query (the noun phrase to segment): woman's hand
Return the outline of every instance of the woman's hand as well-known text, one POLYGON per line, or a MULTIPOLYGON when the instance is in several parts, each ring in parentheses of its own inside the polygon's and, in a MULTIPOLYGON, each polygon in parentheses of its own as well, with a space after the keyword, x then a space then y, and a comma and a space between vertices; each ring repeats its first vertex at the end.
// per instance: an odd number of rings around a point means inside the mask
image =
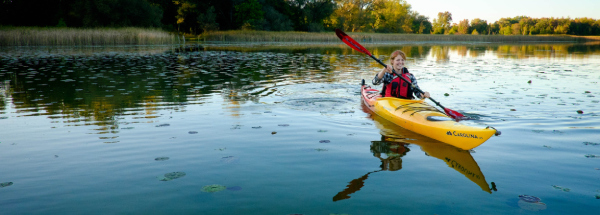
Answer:
POLYGON ((430 97, 430 93, 428 92, 424 92, 422 96, 422 99, 425 99, 430 97))
POLYGON ((385 71, 386 69, 386 72, 391 74, 392 73, 393 67, 389 65, 387 65, 385 71))

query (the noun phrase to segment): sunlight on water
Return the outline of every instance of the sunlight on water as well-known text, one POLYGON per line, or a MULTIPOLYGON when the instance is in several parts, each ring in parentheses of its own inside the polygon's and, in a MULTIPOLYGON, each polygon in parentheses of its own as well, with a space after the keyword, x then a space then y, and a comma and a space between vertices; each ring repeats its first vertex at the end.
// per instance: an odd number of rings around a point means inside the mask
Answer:
POLYGON ((407 67, 418 79, 419 86, 442 104, 476 119, 465 123, 478 126, 491 126, 503 132, 471 151, 461 150, 407 130, 365 110, 361 104, 359 83, 364 78, 368 84, 381 67, 368 57, 339 44, 204 44, 188 51, 164 46, 57 48, 2 48, 0 52, 0 162, 0 214, 116 213, 154 214, 394 214, 400 212, 414 214, 505 214, 545 212, 556 214, 592 214, 600 209, 598 178, 600 171, 600 46, 596 44, 367 44, 367 48, 385 61, 393 50, 402 49, 408 56, 407 67))

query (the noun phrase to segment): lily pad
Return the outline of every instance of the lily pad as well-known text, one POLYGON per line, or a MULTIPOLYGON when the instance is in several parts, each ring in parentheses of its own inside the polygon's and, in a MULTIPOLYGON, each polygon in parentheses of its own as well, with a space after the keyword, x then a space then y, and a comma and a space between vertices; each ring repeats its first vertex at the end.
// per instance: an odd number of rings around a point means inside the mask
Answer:
POLYGON ((13 185, 13 182, 2 182, 4 183, 0 183, 0 188, 7 187, 13 185))
POLYGON ((179 178, 183 177, 187 174, 184 172, 173 172, 171 173, 167 173, 162 176, 158 176, 157 178, 161 181, 168 181, 179 178))
POLYGON ((225 156, 227 157, 222 157, 221 160, 221 162, 226 163, 235 163, 239 161, 239 158, 232 156, 225 156))
POLYGON ((541 202, 537 202, 533 203, 524 201, 523 200, 519 200, 517 204, 522 209, 532 211, 536 211, 545 210, 547 207, 545 203, 541 202))
POLYGON ((553 188, 564 191, 565 192, 570 192, 570 189, 569 188, 565 188, 557 185, 552 185, 553 188))
POLYGON ((207 185, 202 188, 202 192, 208 192, 212 193, 213 192, 217 192, 222 191, 226 189, 226 186, 215 184, 211 185, 207 185))
POLYGON ((532 203, 540 202, 542 200, 538 197, 527 195, 519 195, 519 198, 524 201, 532 203))
POLYGON ((155 161, 165 161, 169 159, 169 157, 159 157, 155 158, 155 161))

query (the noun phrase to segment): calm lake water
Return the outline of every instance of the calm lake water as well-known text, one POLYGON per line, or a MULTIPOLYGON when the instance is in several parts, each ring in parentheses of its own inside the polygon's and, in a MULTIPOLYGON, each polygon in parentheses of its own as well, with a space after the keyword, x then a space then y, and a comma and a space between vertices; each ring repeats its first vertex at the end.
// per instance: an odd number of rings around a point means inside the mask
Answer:
POLYGON ((420 87, 445 106, 476 118, 468 123, 479 126, 491 126, 503 132, 472 151, 463 151, 401 128, 363 110, 359 95, 360 79, 370 80, 381 67, 368 57, 339 44, 250 44, 236 45, 208 44, 199 50, 180 51, 170 47, 0 48, 0 214, 400 214, 596 214, 600 208, 600 45, 596 44, 383 44, 366 46, 376 55, 385 60, 393 50, 400 49, 408 54, 407 66, 418 79, 420 87))

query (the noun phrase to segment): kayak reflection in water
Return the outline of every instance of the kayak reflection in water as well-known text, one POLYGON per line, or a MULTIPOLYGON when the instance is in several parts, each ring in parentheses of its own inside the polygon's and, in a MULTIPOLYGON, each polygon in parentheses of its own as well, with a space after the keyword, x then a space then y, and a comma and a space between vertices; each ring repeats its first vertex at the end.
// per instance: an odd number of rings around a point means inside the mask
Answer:
POLYGON ((405 129, 386 120, 372 113, 370 117, 381 131, 382 136, 380 141, 371 141, 370 150, 373 154, 373 156, 381 160, 380 170, 369 172, 361 177, 350 181, 346 188, 333 197, 333 202, 350 198, 350 194, 357 192, 364 186, 364 182, 368 177, 372 173, 383 171, 396 171, 402 169, 402 158, 411 150, 407 147, 412 144, 418 146, 427 156, 436 158, 442 161, 446 164, 441 166, 446 166, 461 174, 469 180, 477 185, 484 191, 492 194, 492 190, 496 191, 496 185, 492 182, 491 189, 488 184, 481 170, 469 151, 460 149, 450 145, 420 135, 405 129))
POLYGON ((420 92, 414 88, 418 87, 416 79, 413 74, 409 73, 407 68, 405 66, 406 57, 405 53, 399 50, 396 50, 391 54, 390 59, 390 65, 383 69, 378 73, 377 73, 372 81, 373 85, 379 85, 383 81, 384 84, 381 93, 382 97, 395 97, 405 99, 414 99, 416 95, 416 97, 420 99, 424 99, 430 97, 429 92, 420 93, 420 92), (402 79, 392 72, 392 69, 405 78, 409 83, 402 79))

